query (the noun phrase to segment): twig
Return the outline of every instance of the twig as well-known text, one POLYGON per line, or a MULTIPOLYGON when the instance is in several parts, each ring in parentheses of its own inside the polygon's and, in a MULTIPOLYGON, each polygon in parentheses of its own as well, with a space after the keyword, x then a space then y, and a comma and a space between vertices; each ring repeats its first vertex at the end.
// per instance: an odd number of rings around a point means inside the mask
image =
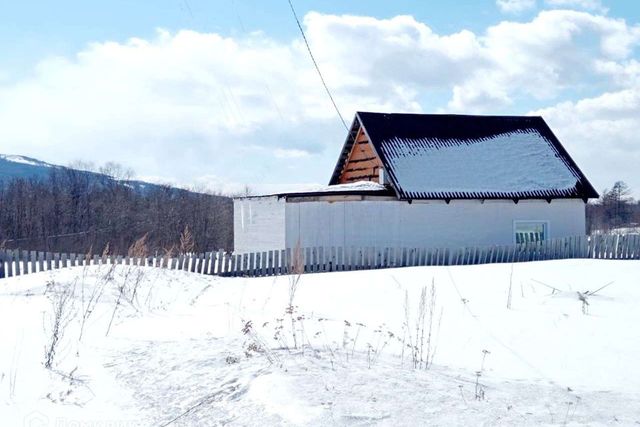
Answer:
POLYGON ((591 292, 592 291, 587 291, 582 294, 592 296, 614 283, 614 281, 612 281, 601 287, 595 291, 591 292))
POLYGON ((555 292, 562 292, 562 290, 554 287, 552 286, 535 279, 531 279, 532 281, 547 287, 551 289, 555 292))

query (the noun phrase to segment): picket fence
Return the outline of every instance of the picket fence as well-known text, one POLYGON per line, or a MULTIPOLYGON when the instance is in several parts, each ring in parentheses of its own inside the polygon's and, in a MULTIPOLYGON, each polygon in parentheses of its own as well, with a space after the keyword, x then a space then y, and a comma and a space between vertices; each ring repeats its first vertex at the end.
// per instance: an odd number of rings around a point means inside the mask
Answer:
POLYGON ((223 250, 198 254, 186 254, 174 256, 159 255, 142 257, 107 255, 90 255, 42 252, 19 250, 0 250, 0 278, 10 277, 63 268, 93 265, 118 265, 145 266, 213 275, 251 277, 303 273, 358 270, 418 266, 449 266, 495 263, 506 263, 577 258, 608 259, 640 259, 640 235, 595 235, 563 238, 509 245, 482 247, 469 247, 457 249, 439 248, 428 248, 320 247, 266 251, 249 253, 230 253, 223 250))

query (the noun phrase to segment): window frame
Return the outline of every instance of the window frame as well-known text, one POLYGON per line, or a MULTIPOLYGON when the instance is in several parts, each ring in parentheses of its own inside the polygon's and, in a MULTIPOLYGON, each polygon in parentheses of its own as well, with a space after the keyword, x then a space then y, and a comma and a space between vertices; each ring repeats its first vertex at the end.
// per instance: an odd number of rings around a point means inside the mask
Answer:
POLYGON ((512 229, 512 240, 513 244, 518 244, 517 242, 516 233, 517 225, 523 223, 538 223, 543 224, 545 233, 545 239, 541 241, 550 240, 551 229, 549 220, 520 219, 518 220, 513 220, 512 229))

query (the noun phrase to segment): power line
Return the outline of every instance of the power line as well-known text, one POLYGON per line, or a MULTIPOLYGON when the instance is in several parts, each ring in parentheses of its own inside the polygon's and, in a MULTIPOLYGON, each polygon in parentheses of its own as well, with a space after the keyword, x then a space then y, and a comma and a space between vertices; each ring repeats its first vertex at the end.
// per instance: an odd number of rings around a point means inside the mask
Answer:
POLYGON ((313 63, 327 94, 330 99, 337 114, 345 129, 348 131, 349 129, 325 81, 318 65, 311 50, 311 49, 294 7, 292 1, 288 0, 290 7, 307 49, 311 59, 313 63))
POLYGON ((184 2, 184 4, 192 20, 194 19, 194 16, 188 0, 183 0, 184 2))

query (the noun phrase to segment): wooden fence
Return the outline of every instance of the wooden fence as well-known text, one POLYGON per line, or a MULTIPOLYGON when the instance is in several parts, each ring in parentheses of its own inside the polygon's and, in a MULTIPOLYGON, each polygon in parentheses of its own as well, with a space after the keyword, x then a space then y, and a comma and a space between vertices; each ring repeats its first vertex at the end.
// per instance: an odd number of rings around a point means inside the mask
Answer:
POLYGON ((92 265, 126 265, 145 266, 223 276, 268 276, 288 274, 294 272, 310 273, 315 272, 345 271, 416 266, 453 265, 468 265, 494 263, 504 263, 579 258, 604 259, 640 259, 640 235, 596 235, 564 238, 510 245, 454 249, 442 248, 382 248, 366 247, 360 248, 324 247, 278 250, 236 254, 223 251, 181 255, 171 257, 158 255, 145 257, 85 255, 14 250, 0 250, 0 278, 10 277, 63 268, 92 265))

